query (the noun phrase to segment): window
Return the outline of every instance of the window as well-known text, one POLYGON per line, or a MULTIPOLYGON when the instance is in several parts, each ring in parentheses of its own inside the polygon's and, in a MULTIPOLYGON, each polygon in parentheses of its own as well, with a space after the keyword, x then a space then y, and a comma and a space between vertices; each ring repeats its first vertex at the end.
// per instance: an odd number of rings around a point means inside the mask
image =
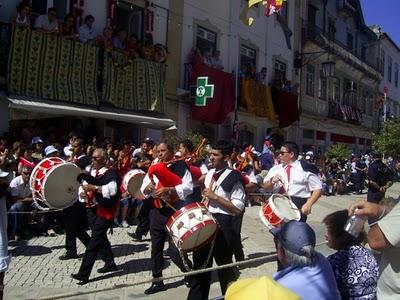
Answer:
POLYGON ((392 80, 392 57, 390 56, 388 56, 388 75, 387 73, 388 81, 391 82, 392 80))
POLYGON ((314 130, 307 129, 303 129, 303 138, 308 139, 314 139, 314 130))
POLYGON ((311 65, 309 65, 307 66, 306 79, 306 94, 310 96, 314 96, 315 84, 315 67, 311 65))
POLYGON ((326 100, 327 98, 327 78, 322 76, 322 69, 320 72, 318 91, 318 97, 323 100, 326 100))
POLYGON ((333 18, 329 17, 328 20, 328 28, 327 33, 328 39, 334 41, 335 39, 336 29, 335 24, 335 20, 333 18))
POLYGON ((381 50, 380 66, 380 71, 382 75, 384 75, 385 69, 385 51, 383 50, 381 50))
POLYGON ((51 1, 47 0, 33 0, 31 1, 32 5, 32 11, 33 15, 40 15, 47 14, 47 9, 53 6, 56 10, 58 19, 63 20, 66 14, 70 12, 71 10, 72 1, 68 0, 55 0, 51 1))
POLYGON ((197 27, 196 40, 196 47, 202 52, 200 53, 208 52, 206 51, 213 53, 215 49, 216 51, 217 41, 217 35, 216 33, 205 28, 200 26, 197 27))
POLYGON ((286 63, 283 62, 278 60, 275 60, 274 67, 274 78, 275 80, 286 79, 286 63))
POLYGON ((364 42, 361 47, 361 59, 364 61, 366 61, 366 54, 367 48, 364 42))
POLYGON ((252 67, 256 67, 256 50, 248 47, 244 45, 241 45, 240 54, 240 63, 241 69, 251 66, 252 67))
POLYGON ((352 35, 349 31, 347 34, 347 46, 348 50, 352 52, 354 48, 354 40, 353 33, 352 35))
POLYGON ((129 5, 125 2, 121 1, 117 7, 116 15, 117 27, 127 31, 128 36, 135 34, 139 39, 143 40, 144 28, 144 9, 141 7, 133 5, 129 5))
POLYGON ((399 71, 399 67, 398 63, 395 63, 394 66, 394 81, 395 87, 398 87, 399 71))
POLYGON ((331 80, 329 100, 333 101, 336 103, 340 103, 340 79, 336 77, 333 77, 331 80))
POLYGON ((348 79, 344 79, 343 101, 344 106, 345 105, 357 107, 357 85, 355 82, 348 79))

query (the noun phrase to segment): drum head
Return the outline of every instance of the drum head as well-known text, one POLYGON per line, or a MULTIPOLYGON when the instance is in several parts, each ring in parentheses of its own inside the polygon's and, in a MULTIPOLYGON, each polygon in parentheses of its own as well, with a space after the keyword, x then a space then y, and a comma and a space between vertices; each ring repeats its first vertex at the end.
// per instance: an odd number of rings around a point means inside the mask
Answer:
POLYGON ((206 224, 200 224, 200 226, 196 226, 195 228, 192 228, 190 236, 185 239, 184 240, 180 246, 180 249, 185 252, 188 252, 200 247, 209 241, 214 236, 218 229, 218 227, 217 223, 210 221, 211 222, 206 222, 206 224))
POLYGON ((299 211, 296 206, 292 203, 292 201, 285 197, 281 196, 282 197, 276 197, 271 201, 273 201, 275 206, 278 211, 280 216, 285 218, 287 220, 300 220, 301 217, 299 211))
POLYGON ((131 195, 135 198, 142 199, 144 199, 144 196, 140 190, 143 180, 146 174, 144 173, 138 173, 131 177, 127 185, 127 189, 130 195, 131 195))
POLYGON ((73 204, 77 200, 79 184, 76 177, 80 174, 80 169, 75 165, 70 163, 66 163, 55 167, 48 175, 44 184, 44 194, 45 200, 49 207, 56 209, 62 209, 67 207, 73 204))

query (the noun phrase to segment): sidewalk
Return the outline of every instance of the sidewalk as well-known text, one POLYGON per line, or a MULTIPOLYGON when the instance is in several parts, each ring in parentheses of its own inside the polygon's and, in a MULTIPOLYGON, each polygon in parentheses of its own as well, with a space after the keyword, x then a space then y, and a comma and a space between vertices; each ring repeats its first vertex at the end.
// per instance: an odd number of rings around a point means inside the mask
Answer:
MULTIPOLYGON (((99 274, 96 270, 102 266, 101 261, 97 261, 93 270, 90 282, 83 287, 76 285, 75 281, 70 278, 70 274, 78 272, 81 260, 60 261, 58 257, 64 253, 64 236, 48 237, 38 237, 25 242, 11 242, 9 248, 13 257, 10 269, 6 275, 5 299, 33 299, 63 293, 78 292, 109 287, 118 284, 131 284, 151 279, 150 248, 149 238, 141 242, 134 242, 127 234, 135 229, 132 227, 128 229, 116 228, 110 238, 117 264, 122 270, 118 272, 109 274, 99 274)), ((259 257, 275 251, 272 238, 258 216, 259 206, 247 208, 243 222, 242 237, 246 259, 259 257)), ((182 278, 166 281, 169 290, 149 296, 142 294, 149 284, 117 289, 107 292, 102 292, 74 297, 67 299, 116 299, 186 299, 188 288, 183 285, 182 278)), ((336 210, 348 208, 350 204, 357 200, 365 198, 365 195, 353 195, 322 197, 313 208, 308 223, 315 229, 318 243, 324 242, 324 233, 325 229, 321 222, 324 216, 336 210)), ((241 269, 241 278, 254 277, 273 274, 276 269, 276 261, 254 263, 241 269)), ((164 277, 180 273, 179 269, 170 261, 166 259, 166 268, 163 273, 164 277)), ((215 277, 210 292, 210 298, 220 296, 220 291, 218 282, 215 277)), ((396 183, 389 190, 387 194, 392 197, 397 198, 400 191, 400 184, 396 183)), ((325 245, 321 245, 317 249, 326 255, 333 252, 325 245)), ((82 253, 85 249, 80 244, 78 252, 82 253)))

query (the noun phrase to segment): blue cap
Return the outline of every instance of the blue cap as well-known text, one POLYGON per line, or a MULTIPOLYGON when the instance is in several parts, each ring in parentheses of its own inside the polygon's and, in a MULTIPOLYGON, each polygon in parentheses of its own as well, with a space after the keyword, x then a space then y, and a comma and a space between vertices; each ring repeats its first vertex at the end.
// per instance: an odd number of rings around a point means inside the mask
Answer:
POLYGON ((32 146, 34 144, 43 143, 43 140, 38 136, 36 136, 32 138, 31 142, 32 146))
POLYGON ((316 238, 314 230, 306 223, 297 221, 296 220, 292 220, 285 224, 279 228, 274 228, 269 231, 280 241, 280 242, 284 248, 298 255, 304 255, 302 248, 306 246, 311 246, 315 247, 316 242, 316 238))

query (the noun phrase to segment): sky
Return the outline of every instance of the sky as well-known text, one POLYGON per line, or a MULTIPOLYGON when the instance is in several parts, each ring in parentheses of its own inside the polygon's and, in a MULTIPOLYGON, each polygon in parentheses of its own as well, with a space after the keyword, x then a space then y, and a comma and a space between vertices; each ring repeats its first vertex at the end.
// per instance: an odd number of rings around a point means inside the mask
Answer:
POLYGON ((361 4, 363 12, 365 22, 367 26, 377 24, 381 26, 383 32, 387 33, 400 48, 400 22, 399 18, 400 8, 400 0, 361 0, 361 4))

